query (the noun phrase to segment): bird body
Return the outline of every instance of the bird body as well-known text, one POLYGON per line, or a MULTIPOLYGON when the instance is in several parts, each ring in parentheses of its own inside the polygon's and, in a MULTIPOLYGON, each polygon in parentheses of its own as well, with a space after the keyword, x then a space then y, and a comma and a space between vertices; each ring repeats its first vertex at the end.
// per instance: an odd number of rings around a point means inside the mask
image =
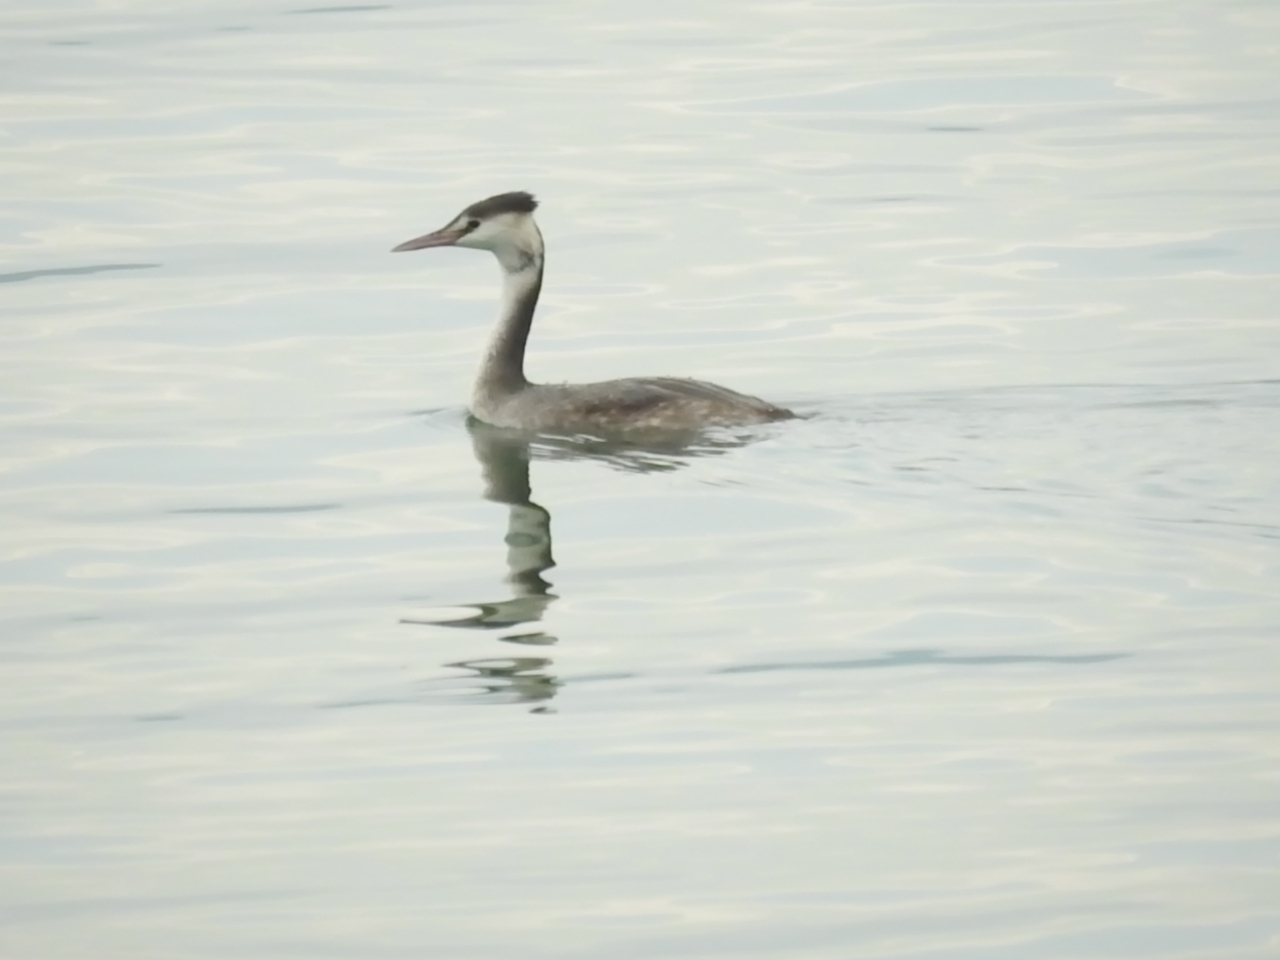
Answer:
POLYGON ((495 255, 503 272, 502 307, 478 371, 469 406, 473 417, 495 426, 539 432, 572 432, 620 434, 694 430, 705 426, 761 423, 794 417, 792 412, 755 397, 702 381, 672 377, 627 378, 582 384, 536 384, 528 381, 523 370, 524 354, 543 278, 545 247, 532 215, 537 203, 529 193, 515 192, 493 196, 467 207, 445 227, 395 247, 395 252, 442 246, 458 246, 488 250, 495 255))

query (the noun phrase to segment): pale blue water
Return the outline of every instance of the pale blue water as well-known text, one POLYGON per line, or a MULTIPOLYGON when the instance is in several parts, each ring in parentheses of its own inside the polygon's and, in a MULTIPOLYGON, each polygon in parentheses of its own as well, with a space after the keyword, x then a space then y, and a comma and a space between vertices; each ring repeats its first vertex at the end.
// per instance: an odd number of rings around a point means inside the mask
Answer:
POLYGON ((1262 960, 1280 955, 1280 441, 1280 7, 1245 2, 625 4, 404 3, 331 6, 13 0, 0 14, 0 574, 4 700, 0 713, 0 956, 24 960, 338 957, 899 960, 1262 960), (475 199, 510 188, 536 191, 551 258, 530 368, 546 380, 693 374, 795 406, 809 417, 682 454, 535 449, 524 503, 519 449, 473 444, 461 407, 497 294, 494 264, 465 250, 387 254, 475 199))

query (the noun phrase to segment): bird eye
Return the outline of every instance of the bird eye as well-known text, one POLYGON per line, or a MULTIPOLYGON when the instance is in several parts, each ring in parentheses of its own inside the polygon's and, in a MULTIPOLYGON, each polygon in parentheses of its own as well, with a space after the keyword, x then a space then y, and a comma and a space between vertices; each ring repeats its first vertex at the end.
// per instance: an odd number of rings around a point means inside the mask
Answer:
POLYGON ((470 219, 466 225, 466 229, 469 231, 475 230, 480 224, 480 221, 477 219, 470 219))

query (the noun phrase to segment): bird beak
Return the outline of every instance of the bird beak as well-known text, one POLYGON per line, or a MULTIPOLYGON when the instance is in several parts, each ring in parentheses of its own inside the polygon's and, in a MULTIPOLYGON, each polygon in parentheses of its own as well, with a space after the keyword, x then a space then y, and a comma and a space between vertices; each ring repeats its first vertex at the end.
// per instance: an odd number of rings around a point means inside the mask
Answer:
POLYGON ((445 228, 402 243, 393 248, 391 252, 402 252, 451 245, 457 242, 464 235, 464 231, 458 230, 452 230, 445 228))

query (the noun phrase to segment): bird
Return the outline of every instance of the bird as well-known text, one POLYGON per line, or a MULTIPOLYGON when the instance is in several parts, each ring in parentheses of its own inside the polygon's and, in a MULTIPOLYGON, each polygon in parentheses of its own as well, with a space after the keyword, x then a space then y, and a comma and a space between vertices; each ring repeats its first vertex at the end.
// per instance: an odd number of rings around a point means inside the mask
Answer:
POLYGON ((694 432, 710 426, 759 424, 796 417, 793 411, 713 383, 679 377, 635 377, 587 383, 546 384, 529 382, 524 371, 526 346, 543 281, 546 247, 533 215, 539 203, 528 191, 514 191, 495 195, 471 204, 441 228, 393 247, 392 253, 451 246, 490 251, 497 259, 503 275, 501 308, 480 365, 469 401, 470 416, 492 426, 530 432, 623 436, 637 433, 694 432))

